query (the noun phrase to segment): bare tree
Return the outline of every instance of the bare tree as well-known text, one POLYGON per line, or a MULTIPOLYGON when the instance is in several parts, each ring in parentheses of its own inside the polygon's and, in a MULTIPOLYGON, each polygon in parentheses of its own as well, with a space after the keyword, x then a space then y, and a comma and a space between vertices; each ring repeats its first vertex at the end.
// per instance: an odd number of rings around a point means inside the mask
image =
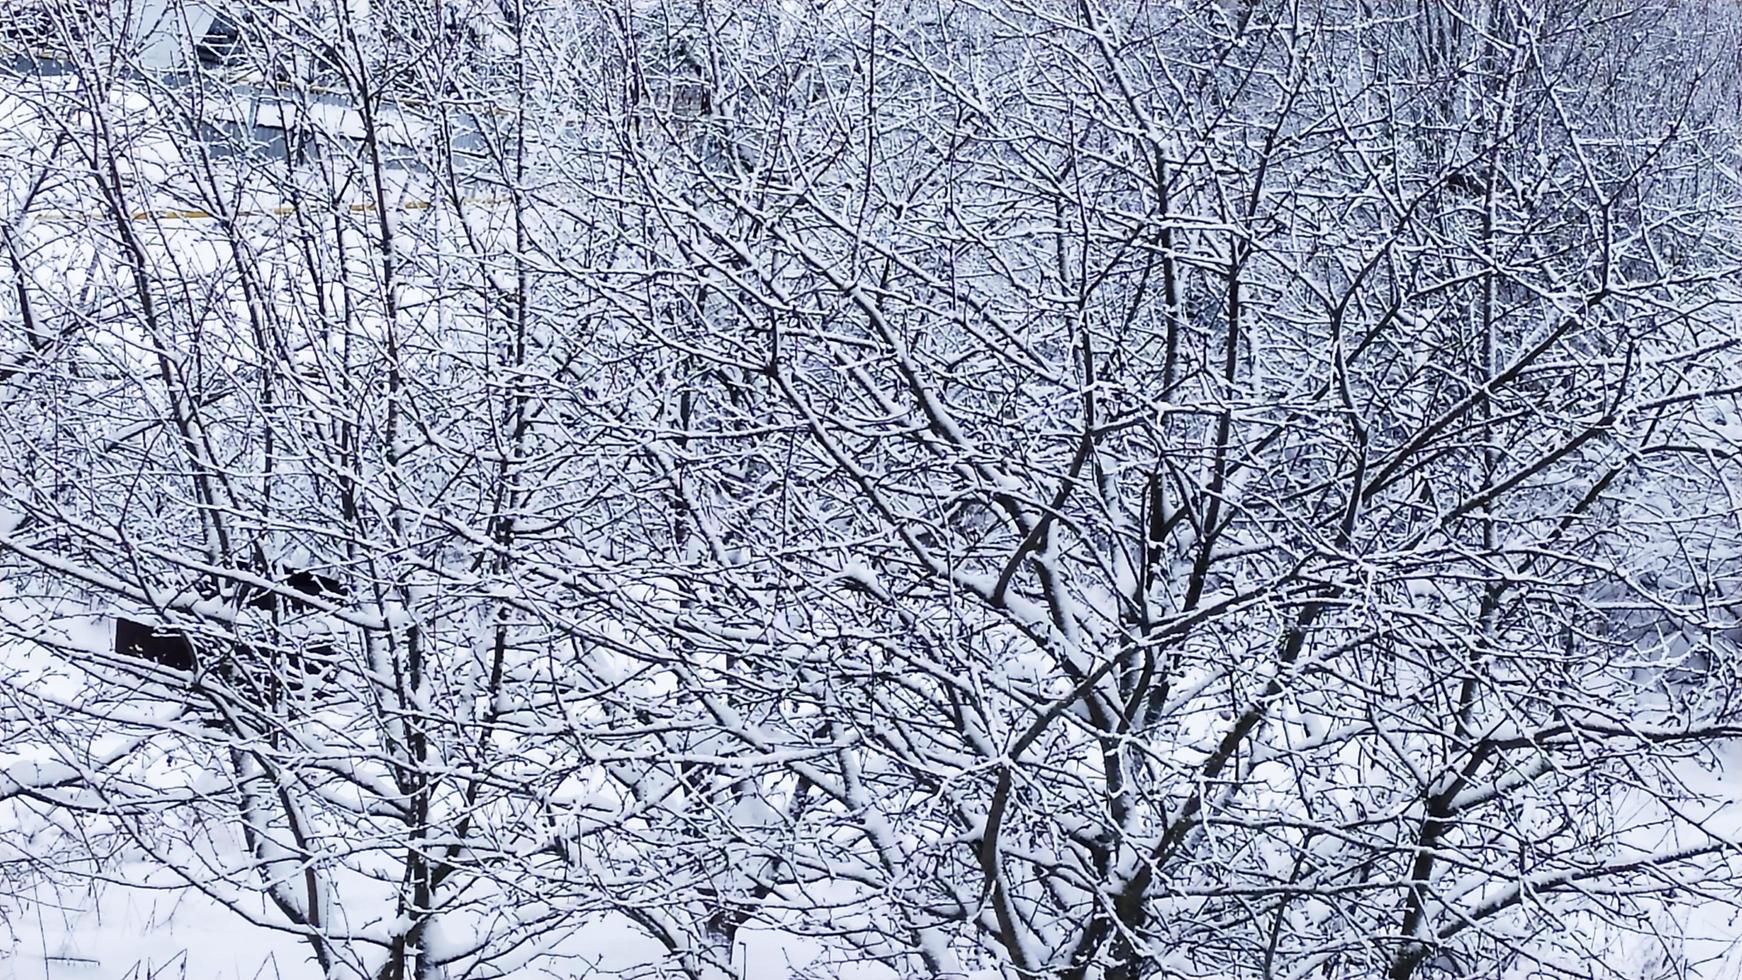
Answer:
POLYGON ((144 3, 77 31, 64 3, 16 19, 6 141, 0 460, 7 562, 4 812, 21 873, 66 883, 105 879, 117 854, 146 863, 258 925, 302 938, 320 975, 429 980, 563 969, 589 925, 630 928, 662 951, 648 971, 728 978, 753 930, 823 950, 815 975, 874 960, 900 976, 1277 977, 1635 976, 1699 967, 1670 925, 1690 905, 1735 902, 1735 835, 1707 778, 1732 752, 1741 542, 1735 516, 1735 30, 1705 5, 1043 2, 501 4, 144 3))

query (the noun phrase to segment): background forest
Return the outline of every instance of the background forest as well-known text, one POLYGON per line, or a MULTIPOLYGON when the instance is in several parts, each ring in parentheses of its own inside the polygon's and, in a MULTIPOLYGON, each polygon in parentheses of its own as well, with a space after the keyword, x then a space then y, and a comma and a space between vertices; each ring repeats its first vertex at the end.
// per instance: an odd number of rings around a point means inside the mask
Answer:
POLYGON ((102 909, 145 901, 255 960, 201 976, 400 980, 591 976, 724 978, 1742 978, 1742 690, 1742 234, 1742 9, 1720 0, 136 0, 7 0, 0 17, 0 846, 0 905, 14 976, 155 976, 141 938, 79 943, 102 909))

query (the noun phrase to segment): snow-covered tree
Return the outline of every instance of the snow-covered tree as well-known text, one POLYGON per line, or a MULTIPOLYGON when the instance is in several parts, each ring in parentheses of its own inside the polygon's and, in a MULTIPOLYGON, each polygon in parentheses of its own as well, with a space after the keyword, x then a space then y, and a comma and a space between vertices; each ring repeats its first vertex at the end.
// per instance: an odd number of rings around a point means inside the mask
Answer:
POLYGON ((1737 30, 1720 5, 1556 0, 1467 4, 977 0, 616 4, 265 1, 170 5, 101 44, 78 44, 60 6, 36 10, 4 93, 0 468, 6 577, 1 838, 12 882, 123 882, 189 890, 305 945, 313 976, 396 980, 578 973, 600 924, 646 940, 641 975, 772 976, 742 953, 758 937, 820 953, 808 976, 873 962, 890 975, 1092 978, 1646 976, 1710 973, 1703 920, 1738 897, 1733 793, 1742 546, 1737 507, 1737 30))

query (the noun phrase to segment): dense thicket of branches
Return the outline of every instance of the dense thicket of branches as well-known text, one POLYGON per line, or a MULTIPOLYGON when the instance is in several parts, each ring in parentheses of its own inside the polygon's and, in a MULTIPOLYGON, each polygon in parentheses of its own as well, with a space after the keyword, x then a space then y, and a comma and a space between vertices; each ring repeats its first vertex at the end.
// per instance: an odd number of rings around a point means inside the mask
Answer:
POLYGON ((5 843, 14 875, 82 882, 144 860, 263 926, 300 936, 323 976, 430 980, 564 969, 576 929, 613 921, 657 944, 672 975, 730 977, 744 929, 808 937, 835 961, 878 961, 896 974, 1079 978, 1653 976, 1698 968, 1698 944, 1673 923, 1737 898, 1737 837, 1707 770, 1733 763, 1742 584, 1736 122, 1742 98, 1735 11, 1722 4, 1560 0, 1152 3, 1129 0, 376 4, 257 0, 198 38, 173 29, 193 4, 80 19, 51 2, 8 34, 20 57, 5 100, 0 469, 6 563, 5 843), (178 627, 195 642, 193 672, 112 651, 113 616, 178 627), (289 570, 320 569, 345 591, 299 598, 289 570), (188 70, 149 69, 172 37, 188 70))

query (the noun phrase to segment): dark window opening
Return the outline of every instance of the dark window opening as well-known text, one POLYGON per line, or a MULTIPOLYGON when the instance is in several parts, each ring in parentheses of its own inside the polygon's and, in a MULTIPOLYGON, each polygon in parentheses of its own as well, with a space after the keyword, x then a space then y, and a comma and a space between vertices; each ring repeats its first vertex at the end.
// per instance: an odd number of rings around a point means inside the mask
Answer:
POLYGON ((195 52, 200 65, 209 70, 235 65, 241 58, 244 45, 242 26, 239 22, 220 15, 212 21, 206 33, 196 46, 195 52))

